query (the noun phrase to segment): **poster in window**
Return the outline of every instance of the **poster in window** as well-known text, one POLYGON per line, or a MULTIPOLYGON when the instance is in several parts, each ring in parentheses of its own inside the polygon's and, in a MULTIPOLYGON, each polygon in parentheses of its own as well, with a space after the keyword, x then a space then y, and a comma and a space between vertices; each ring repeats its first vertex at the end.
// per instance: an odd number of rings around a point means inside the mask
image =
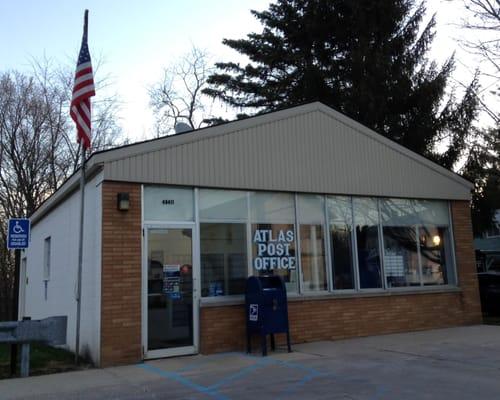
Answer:
POLYGON ((181 299, 180 284, 180 265, 163 265, 163 291, 169 298, 174 299, 181 299))

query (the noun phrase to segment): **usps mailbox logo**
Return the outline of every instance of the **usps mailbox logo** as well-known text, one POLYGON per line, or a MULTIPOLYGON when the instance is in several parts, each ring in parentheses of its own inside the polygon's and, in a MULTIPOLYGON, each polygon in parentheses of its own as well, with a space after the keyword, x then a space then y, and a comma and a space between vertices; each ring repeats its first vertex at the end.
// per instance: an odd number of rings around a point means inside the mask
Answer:
POLYGON ((249 307, 249 321, 258 321, 258 304, 250 304, 249 307))

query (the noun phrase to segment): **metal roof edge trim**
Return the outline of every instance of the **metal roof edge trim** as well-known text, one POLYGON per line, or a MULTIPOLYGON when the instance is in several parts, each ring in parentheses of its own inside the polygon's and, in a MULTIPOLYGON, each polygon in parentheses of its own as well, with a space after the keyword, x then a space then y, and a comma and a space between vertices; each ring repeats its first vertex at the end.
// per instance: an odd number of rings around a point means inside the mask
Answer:
MULTIPOLYGON (((50 196, 37 208, 29 218, 33 227, 40 220, 55 208, 76 190, 79 188, 80 174, 80 168, 69 178, 50 196)), ((93 164, 86 170, 86 186, 90 180, 103 170, 102 164, 93 164)))

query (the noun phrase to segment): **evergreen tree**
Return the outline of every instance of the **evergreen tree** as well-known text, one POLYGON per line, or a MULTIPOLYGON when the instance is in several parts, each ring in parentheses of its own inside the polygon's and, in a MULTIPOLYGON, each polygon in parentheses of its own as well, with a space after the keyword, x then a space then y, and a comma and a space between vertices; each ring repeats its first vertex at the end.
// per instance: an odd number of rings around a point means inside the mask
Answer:
POLYGON ((478 236, 484 232, 492 226, 492 219, 496 210, 500 209, 500 126, 477 133, 480 138, 472 147, 465 165, 463 171, 464 176, 475 183, 475 189, 472 198, 472 219, 475 236, 478 236))
POLYGON ((432 158, 450 169, 466 147, 466 138, 476 114, 477 103, 472 91, 477 84, 473 80, 460 103, 446 93, 447 85, 454 63, 452 55, 441 67, 428 60, 427 53, 434 36, 435 19, 433 17, 422 30, 421 26, 425 13, 425 2, 415 5, 414 0, 278 0, 265 11, 252 13, 263 25, 262 33, 249 33, 246 39, 235 40, 223 39, 224 44, 249 58, 250 62, 244 66, 231 62, 216 64, 217 71, 208 78, 209 87, 205 93, 247 113, 266 112, 311 101, 318 100, 338 110, 384 135, 417 152, 432 158), (435 150, 437 143, 445 140, 449 143, 445 154, 438 154, 435 150))

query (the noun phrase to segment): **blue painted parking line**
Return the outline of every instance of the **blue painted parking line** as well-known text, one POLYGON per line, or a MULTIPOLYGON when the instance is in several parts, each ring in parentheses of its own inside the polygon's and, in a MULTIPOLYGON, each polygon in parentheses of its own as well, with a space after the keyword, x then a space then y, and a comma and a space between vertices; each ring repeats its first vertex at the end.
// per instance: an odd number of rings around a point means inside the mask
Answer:
POLYGON ((329 377, 335 380, 341 381, 375 386, 375 393, 369 400, 381 400, 388 391, 386 386, 378 384, 373 384, 365 379, 349 376, 343 374, 330 372, 321 372, 313 368, 304 365, 300 363, 281 360, 274 360, 275 363, 292 368, 298 369, 309 373, 299 381, 293 384, 287 389, 284 392, 284 399, 286 399, 286 394, 291 394, 307 383, 316 378, 325 377, 329 377))
POLYGON ((212 397, 218 400, 229 400, 227 397, 210 388, 197 384, 177 373, 165 371, 161 369, 148 364, 140 364, 139 367, 156 374, 161 376, 175 381, 180 383, 185 386, 199 393, 207 395, 212 397))
POLYGON ((263 358, 251 355, 236 353, 222 353, 224 354, 210 356, 200 362, 195 362, 180 369, 173 372, 166 371, 148 364, 141 364, 140 367, 148 371, 169 379, 173 380, 201 394, 207 395, 217 400, 229 400, 228 397, 218 392, 221 387, 228 385, 243 378, 261 368, 274 365, 306 372, 302 378, 285 389, 277 399, 285 399, 316 378, 327 377, 334 380, 373 386, 375 390, 370 400, 381 400, 387 392, 387 388, 383 385, 371 383, 368 380, 333 372, 321 372, 314 368, 306 366, 301 363, 274 359, 270 357, 263 358), (214 383, 209 386, 200 385, 181 375, 184 372, 194 370, 201 365, 207 364, 215 358, 220 359, 226 359, 232 356, 239 357, 246 357, 255 361, 255 363, 225 377, 214 383))
POLYGON ((203 365, 207 364, 211 362, 215 359, 219 360, 222 359, 228 358, 232 356, 240 356, 241 354, 242 353, 232 352, 224 352, 226 353, 221 353, 215 354, 208 356, 203 357, 205 358, 200 359, 188 364, 185 366, 175 371, 178 373, 186 372, 194 369, 203 365))
POLYGON ((276 364, 280 364, 287 367, 295 369, 297 369, 308 372, 310 374, 321 374, 320 372, 313 368, 309 367, 306 366, 297 362, 293 362, 281 360, 274 360, 275 365, 276 364))
POLYGON ((277 398, 277 400, 281 398, 286 399, 288 395, 294 392, 295 392, 301 387, 315 378, 321 376, 325 376, 329 374, 315 373, 310 373, 304 377, 299 381, 293 384, 283 392, 283 395, 277 398))
POLYGON ((272 364, 272 361, 268 359, 264 359, 252 365, 244 368, 237 372, 224 378, 210 386, 209 388, 214 389, 234 381, 254 371, 259 368, 272 364))

